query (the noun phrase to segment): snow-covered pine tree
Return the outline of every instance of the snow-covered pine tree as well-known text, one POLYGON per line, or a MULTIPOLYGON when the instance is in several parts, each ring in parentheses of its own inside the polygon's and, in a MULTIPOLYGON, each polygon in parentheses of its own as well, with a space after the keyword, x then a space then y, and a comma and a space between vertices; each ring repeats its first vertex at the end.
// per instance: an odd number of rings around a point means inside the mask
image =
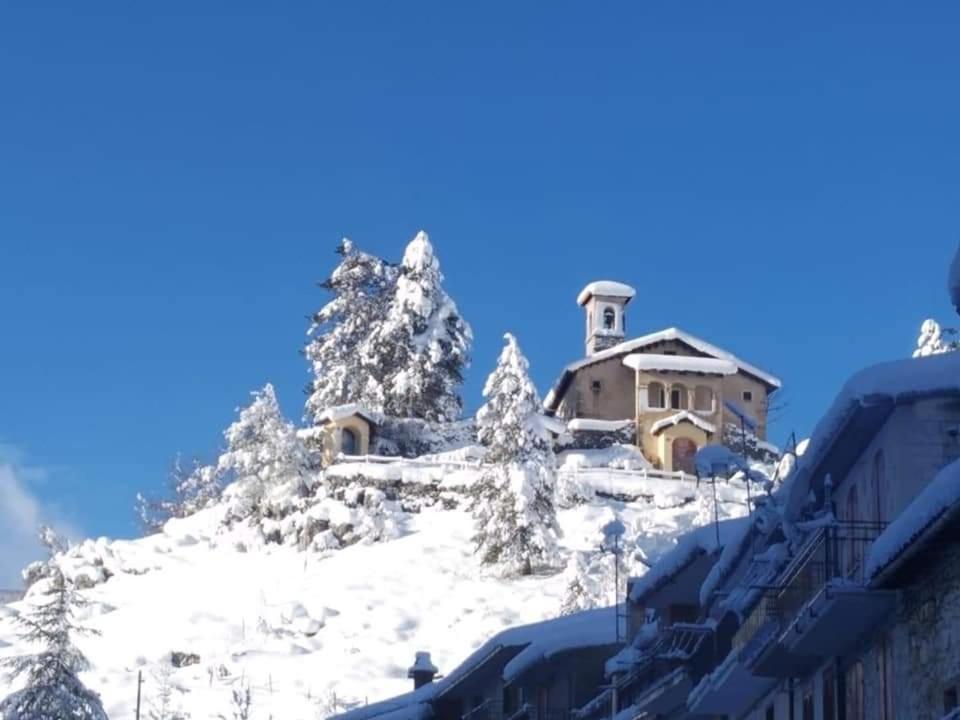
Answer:
POLYGON ((38 649, 37 654, 17 656, 5 659, 2 664, 9 668, 14 677, 25 676, 26 686, 0 701, 0 720, 108 720, 97 694, 85 687, 77 675, 90 666, 87 659, 72 641, 75 635, 93 633, 75 624, 74 612, 86 606, 86 602, 64 575, 54 555, 64 544, 51 541, 55 536, 48 531, 40 536, 52 554, 47 563, 49 571, 44 580, 44 597, 33 602, 29 610, 14 619, 22 631, 20 637, 23 642, 38 649))
POLYGON ((331 274, 320 286, 332 294, 332 298, 313 316, 304 353, 311 366, 313 378, 307 389, 306 418, 314 423, 325 408, 348 403, 360 403, 372 410, 381 411, 382 395, 379 391, 381 376, 373 373, 384 364, 374 356, 365 359, 361 352, 373 330, 384 318, 389 295, 397 274, 397 268, 378 257, 360 250, 349 239, 343 238, 336 251, 341 257, 341 261, 331 274))
POLYGON ((475 485, 471 507, 475 521, 475 543, 483 564, 498 564, 505 574, 529 574, 537 568, 555 565, 557 561, 557 538, 560 533, 554 505, 556 466, 550 437, 542 421, 540 400, 528 372, 529 365, 512 335, 508 334, 496 368, 486 381, 483 394, 486 401, 477 414, 479 440, 487 449, 488 464, 475 485))
POLYGON ((217 501, 222 493, 222 477, 215 466, 205 465, 196 460, 190 465, 185 465, 178 454, 175 460, 168 479, 168 495, 164 497, 153 497, 138 493, 136 497, 135 509, 142 528, 147 533, 159 532, 168 519, 187 517, 217 501))
POLYGON ((451 422, 463 411, 459 390, 469 358, 472 336, 471 328, 460 315, 454 302, 442 287, 443 278, 437 257, 426 233, 421 230, 407 246, 399 270, 399 276, 393 285, 384 320, 373 331, 364 346, 363 361, 373 379, 369 389, 379 400, 367 399, 370 406, 396 417, 412 417, 434 422, 451 422))
POLYGON ((262 390, 254 392, 251 404, 239 411, 239 418, 224 431, 227 447, 217 461, 217 470, 229 484, 223 494, 230 500, 230 519, 235 520, 257 515, 273 494, 303 493, 303 471, 306 461, 306 453, 293 425, 283 417, 272 385, 268 383, 262 390))
POLYGON ((942 328, 939 323, 932 319, 928 319, 923 322, 917 342, 917 347, 912 357, 922 357, 960 350, 960 335, 957 330, 950 328, 942 328))

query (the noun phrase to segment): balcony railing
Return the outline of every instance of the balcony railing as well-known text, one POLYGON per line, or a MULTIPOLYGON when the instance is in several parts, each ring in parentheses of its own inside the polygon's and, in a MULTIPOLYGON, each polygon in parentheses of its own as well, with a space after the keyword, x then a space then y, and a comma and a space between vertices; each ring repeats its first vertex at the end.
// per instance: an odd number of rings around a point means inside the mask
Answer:
POLYGON ((733 639, 733 647, 739 650, 750 644, 754 638, 769 639, 770 624, 775 624, 780 630, 784 629, 813 598, 830 582, 851 586, 862 586, 865 580, 864 573, 866 560, 871 545, 885 528, 886 524, 877 522, 845 522, 817 528, 772 586, 762 588, 763 594, 753 611, 748 615, 733 639))

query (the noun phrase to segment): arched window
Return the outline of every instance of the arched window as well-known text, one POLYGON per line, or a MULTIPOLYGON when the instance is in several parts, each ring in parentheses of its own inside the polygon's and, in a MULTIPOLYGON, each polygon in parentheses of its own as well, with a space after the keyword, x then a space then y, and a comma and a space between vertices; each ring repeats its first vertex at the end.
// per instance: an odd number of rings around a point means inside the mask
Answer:
POLYGON ((603 310, 603 328, 609 330, 614 330, 616 325, 616 314, 614 308, 608 307, 603 310))
POLYGON ((353 430, 349 428, 343 428, 341 431, 341 452, 345 455, 358 455, 360 443, 357 433, 353 430))
POLYGON ((696 386, 694 394, 694 409, 701 412, 713 412, 714 395, 711 387, 702 386, 696 386))
POLYGON ((652 409, 661 409, 666 407, 666 394, 665 387, 662 383, 656 382, 648 384, 648 407, 652 409))
POLYGON ((688 408, 688 403, 687 388, 681 384, 676 384, 671 387, 670 396, 670 409, 684 410, 688 408))

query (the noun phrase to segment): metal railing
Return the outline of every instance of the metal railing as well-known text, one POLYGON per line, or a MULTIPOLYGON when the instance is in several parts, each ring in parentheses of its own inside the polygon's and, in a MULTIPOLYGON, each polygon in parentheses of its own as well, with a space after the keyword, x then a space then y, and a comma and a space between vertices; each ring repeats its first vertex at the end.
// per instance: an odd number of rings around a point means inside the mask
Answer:
POLYGON ((772 586, 761 588, 764 592, 756 606, 744 621, 733 639, 733 646, 738 649, 748 644, 753 637, 770 623, 776 623, 782 628, 796 617, 805 606, 830 582, 840 582, 855 585, 864 585, 866 559, 871 545, 885 528, 887 523, 873 522, 842 522, 815 529, 772 586))

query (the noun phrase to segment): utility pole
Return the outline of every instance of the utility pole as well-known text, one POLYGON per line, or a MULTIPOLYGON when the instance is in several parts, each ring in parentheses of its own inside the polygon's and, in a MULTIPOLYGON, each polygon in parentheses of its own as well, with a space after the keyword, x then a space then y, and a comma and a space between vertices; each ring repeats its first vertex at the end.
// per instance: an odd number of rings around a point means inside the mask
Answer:
POLYGON ((136 713, 135 718, 136 720, 140 720, 141 704, 141 691, 143 679, 142 676, 142 670, 138 670, 137 689, 136 713))

